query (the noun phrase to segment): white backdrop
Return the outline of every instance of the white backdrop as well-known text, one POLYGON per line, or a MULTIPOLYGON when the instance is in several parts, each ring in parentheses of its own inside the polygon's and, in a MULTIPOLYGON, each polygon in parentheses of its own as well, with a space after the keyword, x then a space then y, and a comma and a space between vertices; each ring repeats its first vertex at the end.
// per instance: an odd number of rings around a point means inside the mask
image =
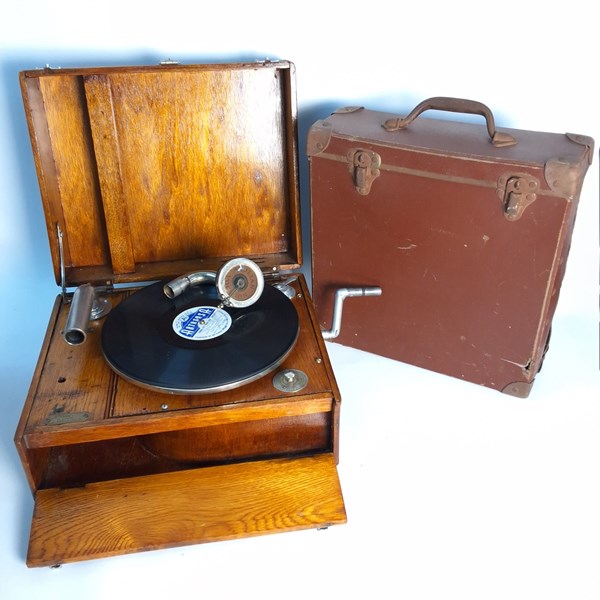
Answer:
MULTIPOLYGON (((567 269, 546 362, 529 399, 522 400, 334 344, 327 344, 343 396, 340 475, 350 522, 340 527, 139 554, 48 569, 27 570, 24 560, 33 503, 12 440, 57 289, 53 281, 44 221, 17 79, 18 70, 39 67, 155 63, 166 58, 189 62, 286 58, 296 63, 301 152, 308 127, 335 107, 351 104, 404 113, 423 98, 440 95, 477 99, 492 108, 498 125, 531 130, 582 133, 600 141, 598 74, 598 24, 589 1, 476 3, 465 0, 423 3, 238 1, 203 2, 31 1, 4 3, 0 24, 0 381, 0 597, 4 599, 133 598, 313 598, 352 597, 424 599, 598 599, 600 595, 600 380, 598 368, 598 153, 586 178, 567 269)), ((306 158, 301 154, 303 202, 307 203, 306 158)))

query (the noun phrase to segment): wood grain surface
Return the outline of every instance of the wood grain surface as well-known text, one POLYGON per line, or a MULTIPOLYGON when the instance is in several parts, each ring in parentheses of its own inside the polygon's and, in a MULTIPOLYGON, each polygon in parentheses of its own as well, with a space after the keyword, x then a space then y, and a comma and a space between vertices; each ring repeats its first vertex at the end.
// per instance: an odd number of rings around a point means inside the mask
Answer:
POLYGON ((37 493, 27 563, 30 567, 55 565, 61 563, 168 547, 327 526, 344 523, 346 516, 333 456, 328 453, 314 457, 262 461, 97 483, 80 488, 42 490, 37 493))
MULTIPOLYGON (((303 275, 293 283, 300 329, 297 341, 278 369, 299 369, 308 376, 308 386, 297 392, 282 392, 273 387, 272 374, 230 391, 175 396, 140 387, 116 375, 104 360, 100 342, 102 320, 90 323, 84 345, 68 346, 62 337, 70 306, 58 296, 14 440, 36 500, 27 563, 35 567, 152 549, 344 523, 346 516, 337 473, 340 396, 303 275)), ((109 289, 113 306, 133 292, 111 284, 147 283, 196 271, 216 271, 230 257, 245 256, 255 261, 269 280, 302 265, 297 149, 297 115, 293 64, 285 62, 22 71, 20 81, 45 215, 56 281, 69 289, 86 282, 109 289)))
POLYGON ((63 233, 66 278, 69 284, 94 281, 142 281, 201 268, 214 268, 232 256, 249 256, 268 267, 299 266, 302 260, 296 131, 297 114, 292 64, 284 61, 278 64, 170 66, 131 68, 29 71, 21 73, 21 84, 42 197, 57 283, 60 277, 57 226, 63 233))

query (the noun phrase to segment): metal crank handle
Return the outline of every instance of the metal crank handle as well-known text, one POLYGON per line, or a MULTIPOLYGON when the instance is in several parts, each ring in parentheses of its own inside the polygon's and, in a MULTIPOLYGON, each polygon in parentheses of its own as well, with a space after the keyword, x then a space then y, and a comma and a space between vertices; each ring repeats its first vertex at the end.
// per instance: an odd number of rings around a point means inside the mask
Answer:
POLYGON ((334 299, 332 326, 331 330, 322 331, 323 340, 330 340, 339 336, 341 328, 343 305, 344 300, 350 297, 373 296, 381 296, 383 290, 379 287, 372 286, 370 287, 346 288, 341 288, 336 291, 334 299))

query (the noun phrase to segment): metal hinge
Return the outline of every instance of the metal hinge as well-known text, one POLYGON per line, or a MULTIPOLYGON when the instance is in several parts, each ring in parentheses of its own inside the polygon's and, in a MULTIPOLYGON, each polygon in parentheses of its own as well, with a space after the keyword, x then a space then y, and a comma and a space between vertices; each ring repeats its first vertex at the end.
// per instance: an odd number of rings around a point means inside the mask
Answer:
POLYGON ((536 200, 539 187, 539 180, 528 174, 519 173, 515 174, 507 174, 500 177, 497 183, 497 194, 502 202, 504 215, 507 220, 514 221, 520 219, 525 210, 530 204, 536 200))
POLYGON ((360 195, 368 195, 370 191, 372 183, 380 174, 381 158, 377 153, 370 150, 358 148, 354 148, 349 151, 347 155, 347 160, 349 164, 349 169, 352 175, 355 187, 357 191, 360 195))
MULTIPOLYGON (((64 302, 68 304, 71 300, 68 291, 68 286, 66 280, 66 270, 65 255, 63 237, 63 233, 59 223, 56 223, 56 231, 59 259, 60 284, 61 288, 61 295, 64 302)), ((108 295, 114 293, 114 284, 111 280, 107 280, 102 285, 98 283, 95 287, 97 291, 108 295)))
POLYGON ((67 291, 66 286, 65 265, 64 250, 63 241, 63 234, 59 224, 57 222, 56 229, 59 255, 60 273, 60 277, 61 293, 63 302, 67 303, 67 291))

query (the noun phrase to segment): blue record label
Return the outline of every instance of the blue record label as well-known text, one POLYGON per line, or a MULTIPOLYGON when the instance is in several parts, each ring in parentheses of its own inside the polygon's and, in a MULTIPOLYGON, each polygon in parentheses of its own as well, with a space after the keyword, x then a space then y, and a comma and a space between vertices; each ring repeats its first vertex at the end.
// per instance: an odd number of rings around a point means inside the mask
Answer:
POLYGON ((225 311, 217 307, 209 306, 200 306, 186 309, 176 317, 173 322, 173 329, 177 335, 185 339, 196 340, 207 340, 215 338, 225 333, 230 329, 232 322, 230 315, 225 311))

